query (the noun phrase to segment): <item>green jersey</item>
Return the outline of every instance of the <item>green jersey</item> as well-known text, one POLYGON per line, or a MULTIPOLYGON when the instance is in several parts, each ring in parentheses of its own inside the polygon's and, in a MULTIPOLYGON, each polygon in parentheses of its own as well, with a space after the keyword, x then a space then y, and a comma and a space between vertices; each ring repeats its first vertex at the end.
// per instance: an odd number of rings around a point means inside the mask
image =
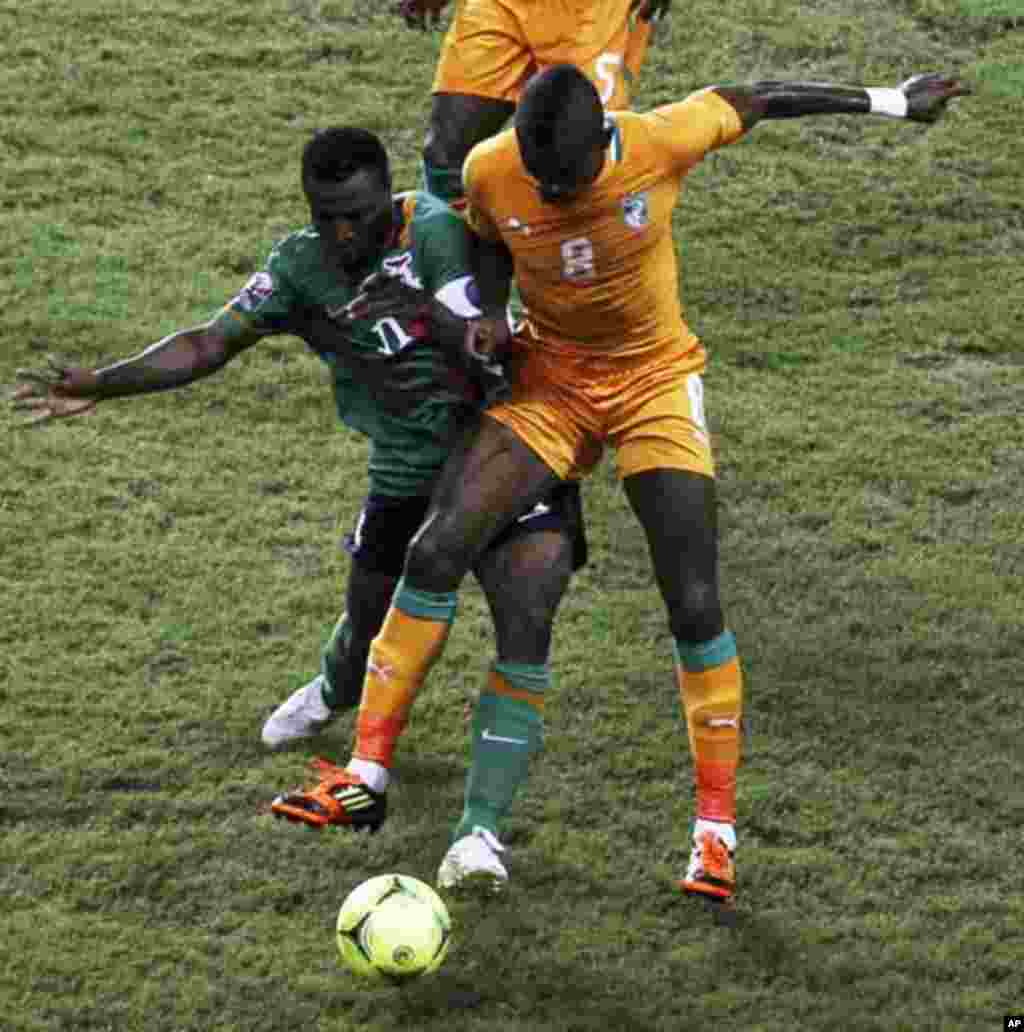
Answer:
MULTIPOLYGON (((479 395, 456 361, 431 335, 423 320, 346 320, 343 309, 358 293, 360 285, 343 283, 324 261, 316 228, 308 227, 286 237, 273 248, 265 266, 218 315, 222 328, 265 335, 288 334, 301 338, 331 370, 338 416, 346 426, 370 437, 370 491, 393 497, 427 495, 448 454, 457 433, 478 406, 479 395)), ((462 219, 443 202, 426 193, 415 191, 395 196, 396 243, 367 274, 380 271, 423 289, 463 317, 478 314, 469 261, 469 236, 462 219)))

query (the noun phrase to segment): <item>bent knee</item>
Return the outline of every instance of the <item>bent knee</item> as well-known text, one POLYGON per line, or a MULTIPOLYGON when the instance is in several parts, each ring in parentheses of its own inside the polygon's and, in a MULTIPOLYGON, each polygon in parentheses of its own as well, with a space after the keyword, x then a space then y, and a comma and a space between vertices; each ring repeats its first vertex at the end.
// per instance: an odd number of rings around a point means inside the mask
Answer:
POLYGON ((413 584, 426 590, 442 592, 455 590, 470 567, 472 558, 465 545, 457 536, 446 533, 442 527, 428 526, 421 531, 409 546, 406 556, 405 575, 413 584))
POLYGON ((687 584, 678 601, 670 607, 669 618, 671 632, 677 640, 694 643, 708 641, 720 634, 724 628, 724 621, 717 586, 712 582, 694 581, 687 584))

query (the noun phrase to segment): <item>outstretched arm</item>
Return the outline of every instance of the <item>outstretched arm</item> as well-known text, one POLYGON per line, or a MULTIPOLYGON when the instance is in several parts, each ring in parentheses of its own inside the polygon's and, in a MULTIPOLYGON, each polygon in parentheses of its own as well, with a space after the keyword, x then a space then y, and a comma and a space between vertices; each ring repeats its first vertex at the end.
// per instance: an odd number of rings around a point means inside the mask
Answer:
POLYGON ((826 114, 876 114, 928 123, 937 121, 951 99, 968 94, 970 90, 955 78, 935 73, 913 76, 895 88, 874 88, 807 82, 766 81, 745 85, 721 85, 710 88, 733 106, 740 116, 745 130, 749 129, 762 119, 781 119, 826 114))
POLYGON ((30 424, 83 414, 93 409, 98 402, 106 399, 173 389, 210 375, 259 339, 259 334, 249 331, 228 335, 216 319, 200 327, 179 331, 155 343, 136 355, 98 369, 67 365, 53 358, 49 358, 46 370, 17 370, 16 376, 20 383, 13 393, 13 406, 31 414, 30 424))

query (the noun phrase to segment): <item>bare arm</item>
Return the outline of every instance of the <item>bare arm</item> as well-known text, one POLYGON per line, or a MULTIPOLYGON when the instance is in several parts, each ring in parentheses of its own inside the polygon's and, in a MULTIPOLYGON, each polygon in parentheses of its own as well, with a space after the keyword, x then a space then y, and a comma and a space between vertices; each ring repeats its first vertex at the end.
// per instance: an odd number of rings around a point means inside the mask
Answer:
POLYGON ((216 320, 195 328, 179 331, 155 343, 137 355, 110 365, 96 371, 97 399, 101 399, 167 390, 183 386, 214 373, 259 339, 258 335, 250 333, 228 337, 216 320))
POLYGON ((503 242, 486 240, 474 235, 473 265, 481 300, 481 317, 468 325, 464 340, 464 350, 474 359, 485 364, 504 361, 507 356, 510 337, 507 309, 514 270, 513 257, 503 242))
POLYGON ((136 355, 97 369, 66 365, 50 358, 48 370, 18 370, 16 376, 20 383, 13 395, 14 407, 32 413, 31 424, 83 414, 103 400, 172 389, 191 383, 215 372, 259 339, 259 335, 252 331, 228 335, 216 319, 196 328, 179 331, 155 343, 136 355))
POLYGON ((475 276, 481 298, 481 309, 485 317, 504 318, 509 298, 514 269, 513 257, 503 242, 486 240, 481 237, 474 235, 473 263, 475 276))
POLYGON ((740 116, 745 129, 750 129, 761 119, 784 119, 825 114, 880 114, 921 122, 934 122, 941 116, 949 100, 969 93, 969 89, 954 78, 936 74, 914 76, 895 88, 871 88, 808 82, 764 81, 746 85, 724 85, 711 87, 715 92, 732 105, 740 116))

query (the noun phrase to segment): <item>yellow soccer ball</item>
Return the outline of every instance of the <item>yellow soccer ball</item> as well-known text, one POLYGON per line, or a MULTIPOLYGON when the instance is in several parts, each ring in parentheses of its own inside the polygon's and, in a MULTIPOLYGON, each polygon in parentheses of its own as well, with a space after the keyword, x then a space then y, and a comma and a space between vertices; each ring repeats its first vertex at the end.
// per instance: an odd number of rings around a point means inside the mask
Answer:
POLYGON ((446 956, 450 944, 451 920, 445 904, 434 890, 421 880, 402 874, 387 874, 374 877, 357 886, 343 902, 337 918, 336 937, 342 962, 356 975, 367 978, 401 981, 432 973, 438 969, 446 956))

